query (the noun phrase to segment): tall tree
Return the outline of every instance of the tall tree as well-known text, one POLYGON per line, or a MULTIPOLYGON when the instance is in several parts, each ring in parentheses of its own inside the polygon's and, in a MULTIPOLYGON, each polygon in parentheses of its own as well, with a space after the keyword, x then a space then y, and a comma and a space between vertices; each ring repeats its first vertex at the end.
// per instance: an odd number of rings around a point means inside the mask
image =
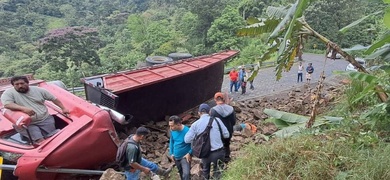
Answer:
POLYGON ((39 40, 39 50, 45 54, 45 58, 44 60, 52 66, 61 71, 65 71, 68 67, 67 62, 69 61, 73 61, 75 66, 80 68, 84 62, 90 65, 100 65, 100 59, 97 53, 97 51, 99 48, 100 41, 98 37, 98 33, 96 29, 92 28, 82 27, 65 27, 67 28, 56 29, 51 31, 43 38, 39 40))
POLYGON ((184 0, 182 1, 181 2, 181 6, 186 8, 187 9, 192 13, 197 15, 199 20, 198 33, 202 39, 205 46, 207 47, 211 46, 207 43, 207 32, 209 28, 210 28, 212 23, 220 14, 225 7, 226 5, 226 1, 222 0, 184 0))
MULTIPOLYGON (((308 23, 314 29, 321 34, 331 39, 336 43, 342 47, 350 47, 357 44, 367 45, 371 44, 371 40, 376 34, 372 31, 366 31, 371 27, 369 26, 376 22, 372 18, 371 22, 366 25, 362 25, 355 27, 352 33, 342 34, 338 31, 343 27, 365 15, 366 7, 363 5, 367 5, 365 1, 357 0, 319 0, 313 2, 305 11, 305 18, 308 23), (367 37, 365 38, 357 38, 355 37, 367 37)), ((318 43, 320 49, 325 49, 326 45, 322 44, 318 43)))
POLYGON ((245 22, 239 14, 237 9, 231 6, 227 6, 222 13, 221 16, 214 21, 207 34, 208 40, 208 44, 212 45, 214 50, 218 51, 226 49, 240 49, 238 48, 242 43, 242 38, 236 36, 236 31, 241 28, 245 27, 245 22))

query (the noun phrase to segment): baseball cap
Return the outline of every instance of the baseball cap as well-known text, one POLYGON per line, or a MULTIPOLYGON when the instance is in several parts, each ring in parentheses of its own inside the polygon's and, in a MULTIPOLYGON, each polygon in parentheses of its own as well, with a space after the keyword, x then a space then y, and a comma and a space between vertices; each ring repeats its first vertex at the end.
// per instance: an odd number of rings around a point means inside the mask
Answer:
POLYGON ((202 112, 203 111, 209 113, 210 109, 210 106, 207 104, 204 103, 199 106, 199 110, 197 111, 202 112))
POLYGON ((239 123, 238 125, 234 125, 233 127, 233 131, 242 131, 243 128, 242 127, 239 123))
POLYGON ((214 99, 217 99, 219 97, 222 99, 224 99, 224 94, 220 92, 218 92, 214 95, 214 99))

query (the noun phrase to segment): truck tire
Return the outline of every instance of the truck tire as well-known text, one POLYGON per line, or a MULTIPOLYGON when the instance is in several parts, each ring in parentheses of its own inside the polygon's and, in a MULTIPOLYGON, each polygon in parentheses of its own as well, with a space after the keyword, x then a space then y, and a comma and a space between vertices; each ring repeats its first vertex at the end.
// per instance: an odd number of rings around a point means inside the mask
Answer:
POLYGON ((173 59, 174 61, 184 59, 191 58, 193 57, 192 54, 186 53, 171 53, 167 56, 173 59))
POLYGON ((162 64, 174 61, 172 59, 172 58, 164 56, 148 56, 146 59, 147 63, 150 65, 162 64))

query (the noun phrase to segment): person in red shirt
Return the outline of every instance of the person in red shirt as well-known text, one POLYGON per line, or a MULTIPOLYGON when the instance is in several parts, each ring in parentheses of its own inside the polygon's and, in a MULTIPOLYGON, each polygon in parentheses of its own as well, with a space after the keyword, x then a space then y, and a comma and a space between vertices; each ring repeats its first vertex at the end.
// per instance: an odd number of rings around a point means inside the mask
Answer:
POLYGON ((235 92, 238 92, 237 84, 238 82, 238 75, 239 75, 235 68, 233 67, 229 74, 230 80, 230 93, 232 93, 232 89, 234 86, 235 92))

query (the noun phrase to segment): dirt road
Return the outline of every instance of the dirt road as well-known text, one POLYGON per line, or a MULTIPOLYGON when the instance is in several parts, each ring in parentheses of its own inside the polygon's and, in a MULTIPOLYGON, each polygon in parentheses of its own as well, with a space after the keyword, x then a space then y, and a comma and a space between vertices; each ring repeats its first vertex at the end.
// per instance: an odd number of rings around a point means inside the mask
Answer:
MULTIPOLYGON (((260 69, 259 73, 255 79, 253 83, 256 89, 252 90, 249 89, 249 82, 246 94, 241 95, 241 88, 238 93, 233 93, 229 95, 236 100, 244 100, 259 97, 276 93, 295 87, 301 86, 305 84, 305 72, 303 78, 303 83, 297 83, 297 79, 298 63, 295 63, 289 72, 283 72, 282 78, 278 81, 276 81, 275 67, 260 69)), ((313 74, 311 83, 317 83, 321 72, 324 70, 327 81, 332 81, 332 71, 338 70, 343 72, 348 64, 348 62, 343 59, 339 59, 333 60, 328 59, 324 67, 325 58, 323 55, 313 54, 304 54, 303 57, 304 61, 303 62, 305 69, 308 63, 312 63, 315 70, 313 74)), ((229 87, 230 81, 228 75, 224 75, 224 80, 221 91, 224 92, 229 92, 229 87)))

